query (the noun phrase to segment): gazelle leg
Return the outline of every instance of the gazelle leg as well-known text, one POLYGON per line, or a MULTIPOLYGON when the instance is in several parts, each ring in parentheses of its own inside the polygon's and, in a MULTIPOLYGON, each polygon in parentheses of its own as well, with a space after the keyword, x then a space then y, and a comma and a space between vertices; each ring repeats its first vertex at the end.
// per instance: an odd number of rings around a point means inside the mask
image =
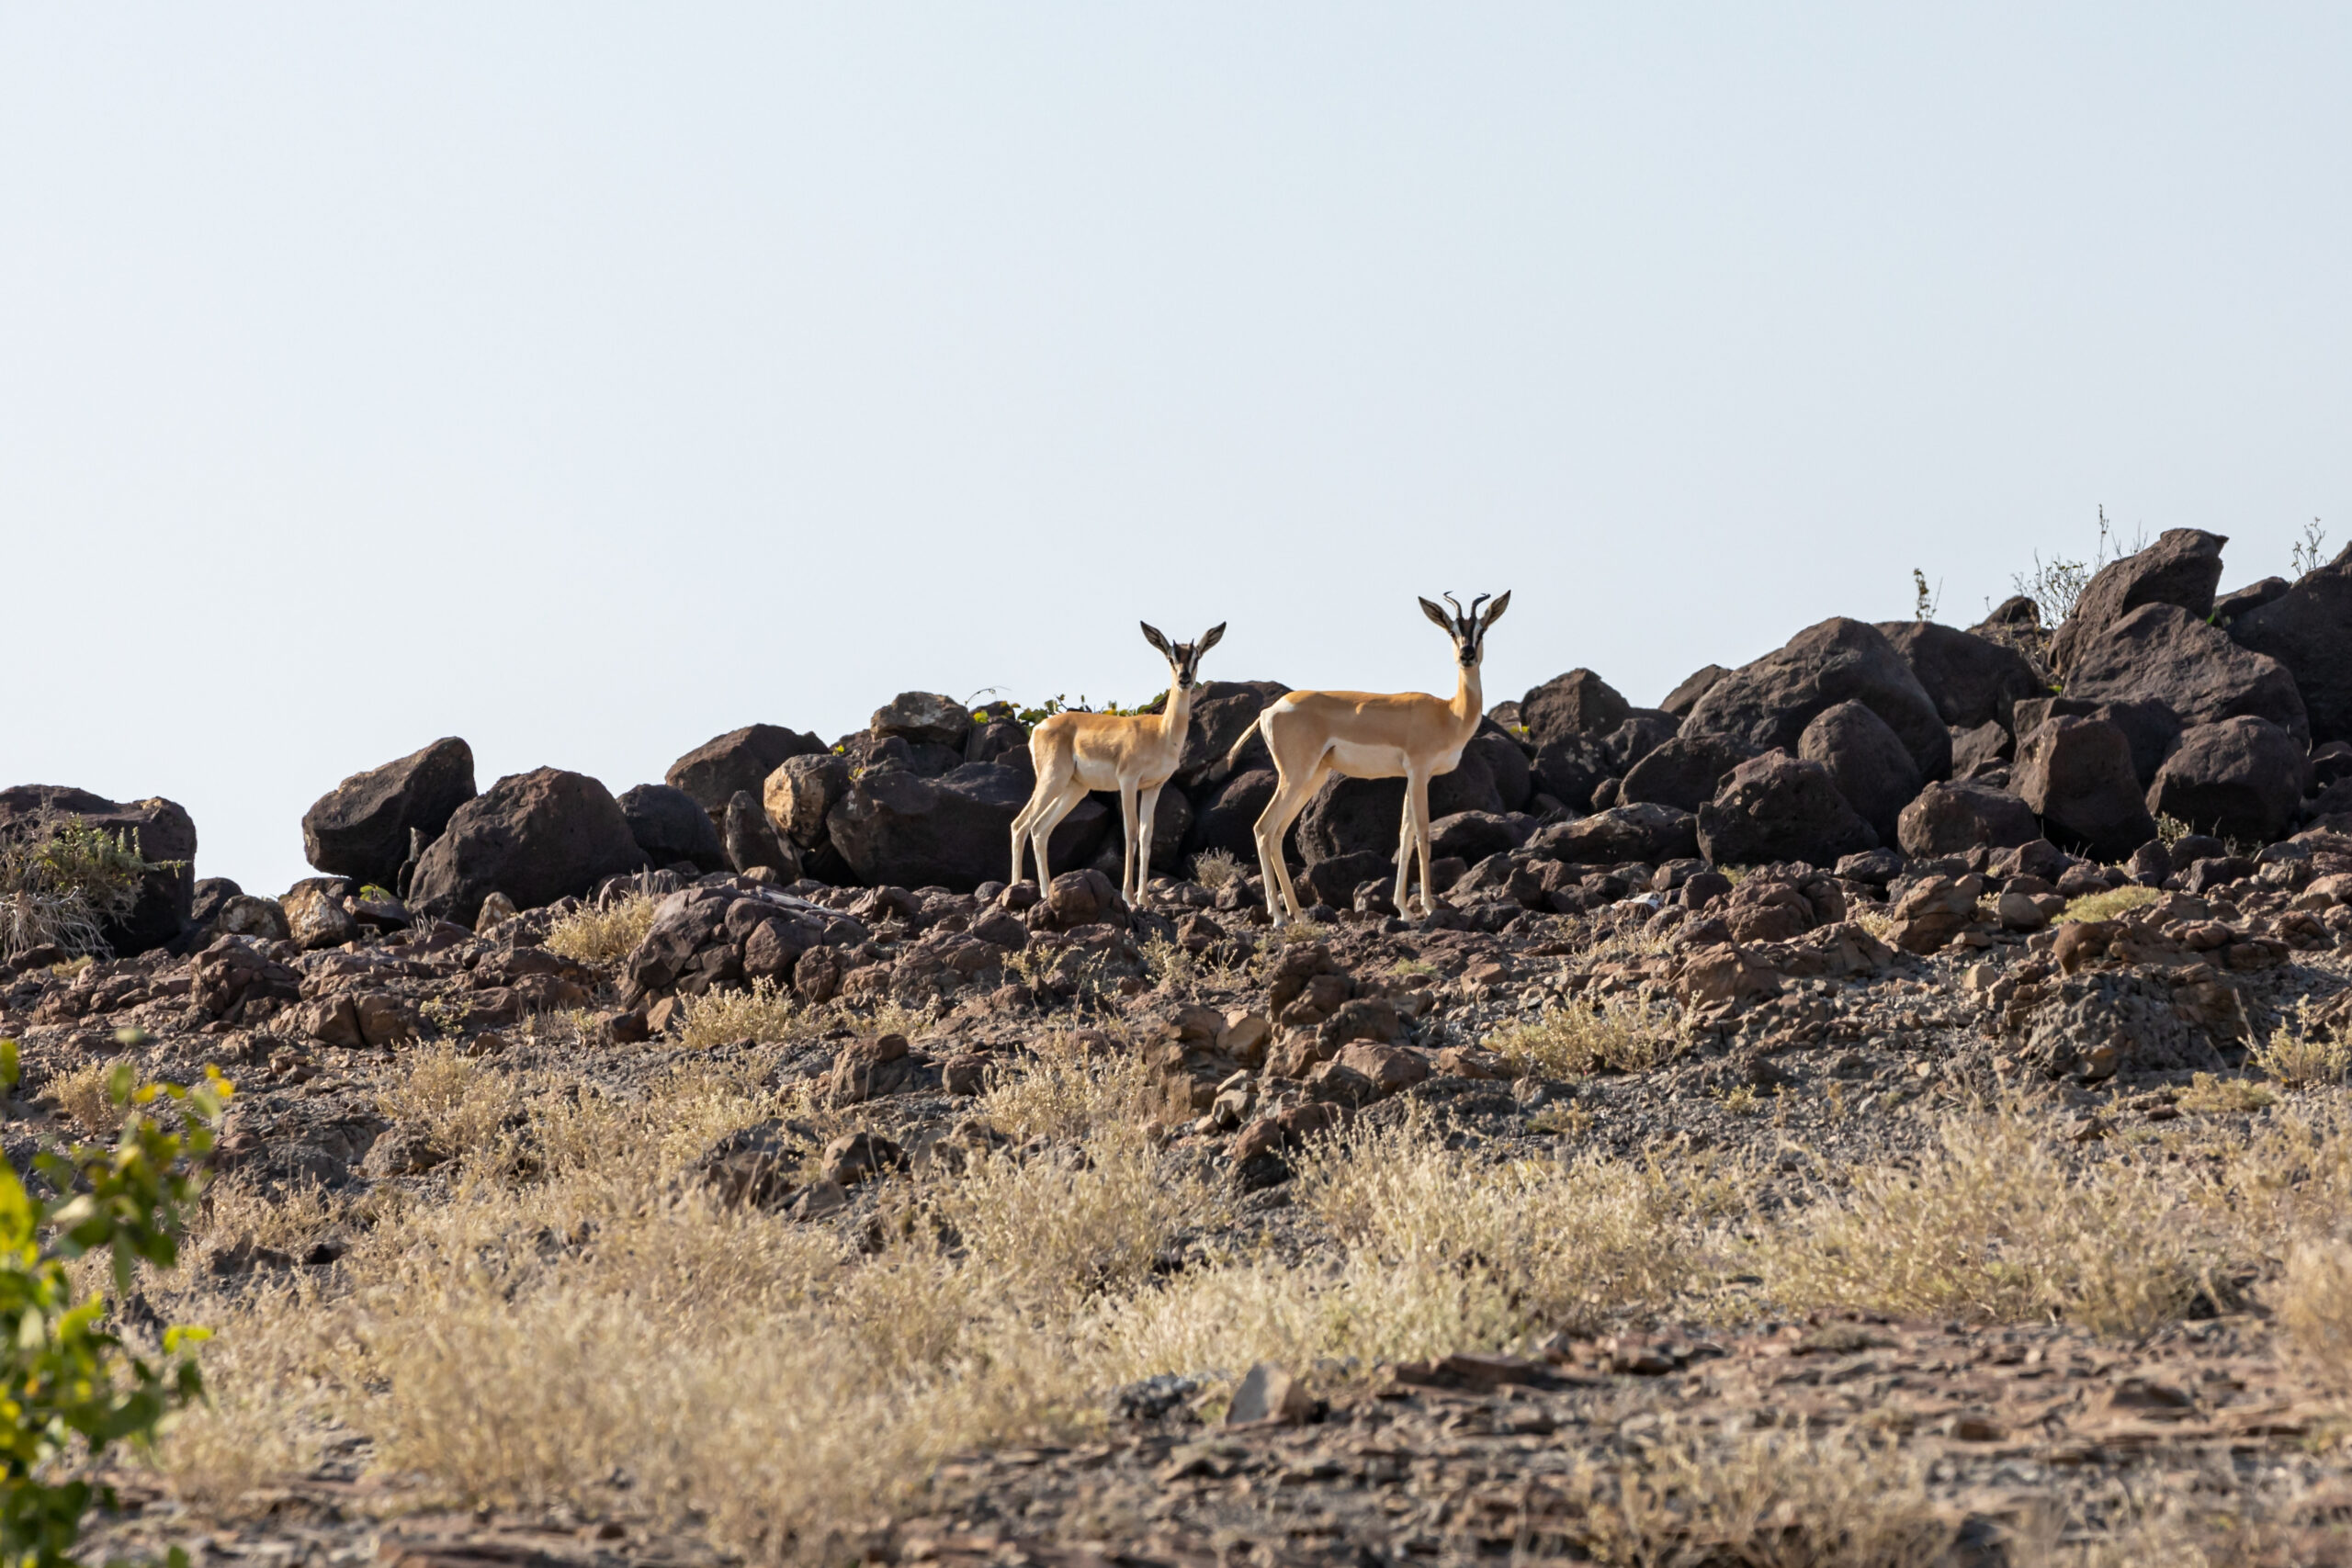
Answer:
POLYGON ((1396 857, 1396 871, 1393 901, 1398 913, 1402 915, 1410 912, 1408 901, 1412 853, 1417 839, 1411 780, 1408 774, 1400 814, 1400 833, 1396 857))
POLYGON ((1323 782, 1329 767, 1318 763, 1304 779, 1283 779, 1253 829, 1265 880, 1270 912, 1278 925, 1303 918, 1304 909, 1290 878, 1282 846, 1284 834, 1323 782))
POLYGON ((1136 887, 1128 897, 1131 903, 1139 903, 1142 886, 1149 880, 1152 873, 1152 851, 1157 801, 1160 788, 1155 787, 1139 797, 1139 822, 1137 831, 1136 887))
POLYGON ((1038 870, 1038 885, 1041 895, 1050 885, 1052 878, 1048 864, 1048 844, 1052 834, 1060 822, 1088 792, 1074 778, 1064 786, 1064 790, 1032 826, 1031 838, 1038 870))
POLYGON ((1408 777, 1408 820, 1411 824, 1419 852, 1421 908, 1424 917, 1434 913, 1434 891, 1431 882, 1431 850, 1429 797, 1430 780, 1426 775, 1408 777))
POLYGON ((1133 879, 1136 858, 1136 834, 1138 807, 1138 789, 1136 781, 1122 779, 1119 789, 1122 819, 1123 851, 1121 897, 1133 901, 1129 889, 1133 879))

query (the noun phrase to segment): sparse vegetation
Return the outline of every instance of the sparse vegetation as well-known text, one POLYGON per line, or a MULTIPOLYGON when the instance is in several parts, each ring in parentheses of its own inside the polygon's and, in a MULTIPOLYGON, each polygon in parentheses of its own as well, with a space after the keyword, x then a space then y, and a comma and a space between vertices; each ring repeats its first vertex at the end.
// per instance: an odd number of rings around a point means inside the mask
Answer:
POLYGON ((1505 1026, 1487 1035, 1482 1043, 1523 1071, 1557 1078, 1575 1079, 1598 1072, 1642 1073, 1661 1066, 1680 1054, 1688 1043, 1682 1026, 1671 1010, 1611 998, 1597 1004, 1577 1000, 1546 1009, 1539 1018, 1505 1026))
POLYGON ((650 927, 659 900, 646 894, 632 894, 615 899, 603 908, 582 908, 555 922, 543 944, 548 952, 583 963, 610 964, 624 958, 641 942, 650 927))
POLYGON ((122 1109, 110 1093, 112 1068, 101 1062, 88 1062, 57 1077, 47 1088, 69 1120, 85 1134, 103 1137, 118 1130, 122 1109))
POLYGON ((137 901, 143 878, 162 866, 141 858, 124 829, 109 834, 77 818, 44 818, 21 835, 0 836, 0 959, 7 959, 51 943, 71 957, 106 956, 110 953, 103 928, 128 916, 137 901))
POLYGON ((2145 547, 2144 528, 2138 533, 2129 549, 2122 547, 2101 504, 2098 513, 2098 538, 2088 561, 2055 557, 2045 562, 2037 550, 2033 572, 2015 574, 2012 580, 2015 592, 2034 601, 2041 626, 2055 629, 2071 615, 2083 592, 2100 568, 2145 547))
POLYGON ((1192 879, 1200 886, 1214 892, 1246 875, 1246 870, 1239 858, 1226 850, 1208 850, 1194 857, 1192 867, 1192 879))
POLYGON ((2290 548, 2290 568, 2295 578, 2299 580, 2326 564, 2324 550, 2325 533, 2320 518, 2314 516, 2302 530, 2301 536, 2290 548))
POLYGON ((746 1039, 763 1042, 778 1042, 805 1037, 815 1025, 814 1012, 773 981, 762 977, 746 989, 715 989, 685 1000, 680 1030, 682 1043, 694 1048, 706 1048, 746 1039))
POLYGON ((2168 813, 2158 813, 2154 818, 2160 843, 2168 850, 2192 831, 2188 823, 2168 813))
POLYGON ((2068 902, 2053 923, 2108 920, 2116 919, 2129 910, 2156 902, 2164 896, 2158 889, 2133 885, 2075 897, 2068 902))
POLYGON ((2256 1043, 2249 1052, 2248 1065, 2290 1089, 2342 1083, 2352 1067, 2352 1043, 2347 1043, 2341 1030, 2311 1018, 2307 1006, 2300 1003, 2293 1020, 2281 1019, 2267 1040, 2256 1043))
POLYGON ((2193 1073, 2191 1087, 2182 1092, 2177 1103, 2184 1111, 2201 1113, 2247 1112, 2262 1110, 2275 1102, 2277 1097, 2271 1089, 2243 1078, 2222 1078, 2207 1072, 2193 1073))

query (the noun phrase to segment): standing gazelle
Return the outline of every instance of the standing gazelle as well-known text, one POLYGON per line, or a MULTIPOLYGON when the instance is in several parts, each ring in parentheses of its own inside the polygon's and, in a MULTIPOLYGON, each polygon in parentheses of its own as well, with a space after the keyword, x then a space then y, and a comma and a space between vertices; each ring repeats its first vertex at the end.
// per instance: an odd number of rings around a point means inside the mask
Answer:
POLYGON ((1089 791, 1116 789, 1121 798, 1125 853, 1121 892, 1131 903, 1139 897, 1142 883, 1148 875, 1154 815, 1159 789, 1179 766, 1189 726, 1191 698, 1200 657, 1222 638, 1225 624, 1212 627, 1195 643, 1171 646, 1162 633, 1146 622, 1140 626, 1146 639, 1169 660, 1172 681, 1161 713, 1131 716, 1080 712, 1059 712, 1040 722, 1029 739, 1037 781, 1031 799, 1015 818, 1012 829, 1012 880, 1021 881, 1024 841, 1033 844, 1041 890, 1051 881, 1046 846, 1056 827, 1089 791))
MULTIPOLYGON (((1421 610, 1454 641, 1459 671, 1456 694, 1450 701, 1423 694, 1379 694, 1334 691, 1291 692, 1265 708, 1257 720, 1278 774, 1278 788, 1253 829, 1271 914, 1278 924, 1304 914, 1283 856, 1283 837, 1329 773, 1358 778, 1404 777, 1406 784, 1394 899, 1404 912, 1412 855, 1418 849, 1423 912, 1433 910, 1428 795, 1430 777, 1453 770, 1482 719, 1481 662, 1486 630, 1507 609, 1508 591, 1480 615, 1481 593, 1466 614, 1449 592, 1453 616, 1423 597, 1421 610)), ((1226 761, 1229 770, 1249 739, 1246 731, 1226 761)))

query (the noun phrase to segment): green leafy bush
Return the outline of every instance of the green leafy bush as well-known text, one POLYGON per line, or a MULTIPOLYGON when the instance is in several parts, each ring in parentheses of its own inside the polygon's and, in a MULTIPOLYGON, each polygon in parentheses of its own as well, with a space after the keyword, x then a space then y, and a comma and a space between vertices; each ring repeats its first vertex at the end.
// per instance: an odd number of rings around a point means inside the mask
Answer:
MULTIPOLYGON (((205 1337, 202 1329, 168 1327, 157 1359, 137 1354, 107 1325, 103 1297, 76 1301, 66 1264, 85 1256, 109 1254, 118 1297, 128 1298, 137 1264, 173 1268, 187 1210, 202 1190, 216 1123, 232 1088, 211 1067, 198 1087, 138 1083, 124 1064, 110 1077, 109 1096, 126 1113, 115 1145, 79 1144, 37 1156, 36 1166, 58 1195, 36 1198, 5 1161, 0 1161, 0 1336, 6 1342, 6 1387, 0 1390, 0 1552, 6 1568, 65 1568, 89 1507, 112 1496, 84 1479, 56 1480, 56 1470, 120 1442, 147 1444, 173 1414, 202 1396, 201 1374, 187 1348, 205 1337), (179 1104, 178 1127, 168 1128, 144 1109, 165 1098, 179 1104)), ((13 1089, 17 1077, 17 1045, 0 1040, 0 1088, 13 1089)))

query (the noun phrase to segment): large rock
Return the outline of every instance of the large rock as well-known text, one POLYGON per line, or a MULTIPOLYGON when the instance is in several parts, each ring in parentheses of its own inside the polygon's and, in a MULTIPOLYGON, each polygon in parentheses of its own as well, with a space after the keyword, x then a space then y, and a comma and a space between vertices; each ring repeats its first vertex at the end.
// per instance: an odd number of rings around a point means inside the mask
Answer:
MULTIPOLYGON (((1405 790, 1403 779, 1355 779, 1332 776, 1309 801, 1298 822, 1298 848, 1307 865, 1346 855, 1371 852, 1394 856, 1399 841, 1405 790)), ((1457 768, 1430 779, 1429 805, 1431 820, 1469 810, 1500 815, 1501 801, 1483 756, 1466 749, 1457 768)))
MULTIPOLYGON (((856 778, 828 815, 828 837, 860 881, 868 886, 933 886, 968 892, 985 881, 1002 880, 1010 866, 1011 822, 1030 796, 1024 775, 998 763, 968 763, 932 780, 904 770, 886 770, 856 778)), ((1114 816, 1091 796, 1080 802, 1057 829, 1048 846, 1055 867, 1078 870, 1091 858, 1114 816)), ((1025 863, 1024 876, 1035 876, 1035 862, 1025 863)))
POLYGON ((493 892, 503 893, 520 908, 531 908, 589 891, 605 877, 643 868, 650 863, 618 803, 602 783, 586 775, 549 767, 504 777, 458 808, 416 865, 407 901, 411 908, 430 917, 474 926, 483 900, 493 892))
POLYGON ((2211 615, 2222 569, 2221 551, 2227 538, 2199 529, 2167 529, 2153 546, 2105 566, 2093 578, 2051 643, 2050 662, 2074 690, 2073 671, 2085 649, 2134 612, 2145 606, 2173 606, 2198 622, 2211 615))
POLYGON ((1476 811, 1465 811, 1432 820, 1430 830, 1432 860, 1453 857, 1473 865, 1491 855, 1517 849, 1526 840, 1533 818, 1476 811))
POLYGON ((665 773, 665 783, 686 793, 716 819, 737 791, 748 789, 758 795, 769 774, 788 757, 826 753, 830 749, 815 736, 772 725, 756 724, 718 737, 676 760, 665 773))
POLYGON ((2242 647, 2277 660, 2290 672, 2307 712, 2311 740, 2316 745, 2336 740, 2352 740, 2352 548, 2327 566, 2309 573, 2276 599, 2245 609, 2229 624, 2228 636, 2242 647))
POLYGON ((2254 843, 2278 839, 2290 824, 2306 785, 2309 761, 2301 744, 2275 724, 2258 718, 2241 716, 2188 728, 2147 794, 2148 808, 2177 818, 2199 832, 2254 843))
MULTIPOLYGON (((1194 688, 1186 740, 1174 781, 1195 796, 1238 740, 1253 729, 1261 709, 1291 689, 1278 682, 1211 681, 1194 688)), ((1261 738, 1247 749, 1233 772, 1237 773, 1272 766, 1261 738)))
POLYGON ((1602 738, 1613 771, 1621 774, 1678 735, 1680 722, 1678 716, 1661 710, 1634 709, 1624 721, 1602 738))
POLYGON ((2145 807, 2128 738, 2117 725, 2100 718, 2064 716, 2044 722, 2022 741, 2011 780, 2018 795, 2041 819, 2052 842, 2110 862, 2120 860, 2156 836, 2156 826, 2145 807))
POLYGON ((728 864, 741 874, 763 866, 776 873, 786 884, 799 880, 800 863, 796 849, 776 833, 759 797, 749 791, 739 791, 726 807, 721 829, 723 849, 728 864))
POLYGON ((1899 812, 1917 793, 1923 782, 1916 763, 1902 741, 1869 706, 1852 699, 1826 708, 1808 724, 1800 738, 1798 755, 1824 765, 1838 791, 1871 828, 1882 844, 1894 840, 1899 812))
POLYGON ((1735 737, 1719 735, 1701 736, 1677 735, 1635 762, 1624 776, 1618 795, 1620 804, 1650 802, 1692 813, 1715 795, 1724 777, 1744 761, 1758 753, 1758 748, 1735 737))
POLYGON ((160 797, 121 804, 71 786, 21 785, 0 791, 0 838, 17 838, 40 833, 49 822, 77 819, 110 834, 121 833, 141 857, 159 866, 142 878, 135 903, 124 919, 105 924, 100 934, 117 954, 125 956, 151 951, 178 938, 191 926, 198 839, 194 822, 183 807, 160 797))
POLYGON ((1841 795, 1825 766, 1775 750, 1742 763, 1725 780, 1718 795, 1697 812, 1697 837, 1702 854, 1713 864, 1747 865, 1801 860, 1823 868, 1832 867, 1841 856, 1879 847, 1875 832, 1841 795))
POLYGON ((1511 737, 1496 728, 1484 728, 1465 745, 1465 755, 1475 750, 1485 762, 1492 777, 1504 812, 1517 812, 1525 807, 1534 789, 1532 768, 1527 755, 1511 737))
POLYGON ((1571 863, 1613 865, 1630 862, 1658 862, 1693 857, 1700 852, 1694 815, 1663 804, 1645 803, 1616 807, 1576 820, 1542 829, 1528 842, 1534 854, 1571 863))
POLYGON ((1555 739, 1538 750, 1532 766, 1533 786, 1578 812, 1590 809, 1597 786, 1621 773, 1603 737, 1577 734, 1555 739))
POLYGON ((310 807, 301 822, 306 859, 320 871, 391 888, 409 857, 413 829, 427 844, 440 834, 456 810, 477 794, 470 747, 460 738, 445 738, 397 761, 352 775, 310 807))
POLYGON ((2131 750, 2135 773, 2144 790, 2177 740, 2183 725, 2179 717, 2164 703, 2151 698, 2101 703, 2064 695, 2020 701, 2015 707, 2014 733, 2022 741, 2051 718, 2066 716, 2097 718, 2113 725, 2123 733, 2131 750))
POLYGON ((1520 721, 1538 747, 1576 734, 1605 735, 1624 722, 1631 710, 1629 702, 1593 671, 1579 667, 1526 693, 1520 704, 1520 721))
POLYGON ((2259 607, 2283 597, 2294 586, 2285 578, 2271 576, 2237 590, 2216 595, 2211 615, 2215 624, 2232 630, 2233 622, 2259 607))
POLYGON ((848 790, 853 769, 844 758, 829 752, 789 758, 770 773, 763 787, 763 803, 772 824, 781 836, 801 848, 813 848, 825 841, 827 816, 848 790))
POLYGON ((1683 737, 1718 736, 1740 739, 1761 750, 1796 750, 1805 726, 1826 709, 1850 699, 1870 707, 1902 741, 1924 778, 1940 778, 1950 772, 1951 734, 1934 702, 1885 636, 1869 624, 1839 616, 1807 628, 1780 650, 1728 674, 1708 690, 1683 722, 1683 737))
POLYGON ((2152 701, 2161 703, 2185 725, 2207 724, 2239 716, 2267 718, 2303 741, 2310 739, 2306 711, 2292 675, 2279 660, 2239 645, 2222 631, 2172 604, 2143 604, 2079 643, 2065 682, 2068 697, 2097 702, 2152 701))
POLYGON ((967 746, 972 727, 972 716, 968 709, 940 693, 900 693, 891 703, 872 715, 869 728, 873 734, 902 738, 911 745, 934 745, 951 748, 960 755, 967 746))
POLYGON ((1711 663, 1694 672, 1675 687, 1659 705, 1660 709, 1685 719, 1700 699, 1730 671, 1722 666, 1711 663))
POLYGON ((704 874, 727 869, 728 863, 718 826, 708 812, 684 791, 667 785, 639 784, 619 795, 618 802, 635 841, 656 866, 691 861, 704 874))
POLYGON ((2047 694, 2029 660, 2014 649, 1965 631, 1926 621, 1881 623, 1879 628, 1904 659, 1935 704, 1948 727, 1970 730, 1988 722, 2010 725, 2014 702, 2047 694))
POLYGON ((1279 777, 1271 766, 1237 773, 1195 805, 1193 825, 1183 851, 1187 859, 1218 850, 1238 858, 1245 865, 1255 866, 1254 824, 1275 795, 1279 777))
POLYGON ((1973 848, 2006 848, 2027 843, 2042 836, 2032 809, 2018 796, 1978 784, 1953 782, 1929 784, 1898 817, 1898 840, 1903 852, 1917 859, 1962 853, 1973 848))

